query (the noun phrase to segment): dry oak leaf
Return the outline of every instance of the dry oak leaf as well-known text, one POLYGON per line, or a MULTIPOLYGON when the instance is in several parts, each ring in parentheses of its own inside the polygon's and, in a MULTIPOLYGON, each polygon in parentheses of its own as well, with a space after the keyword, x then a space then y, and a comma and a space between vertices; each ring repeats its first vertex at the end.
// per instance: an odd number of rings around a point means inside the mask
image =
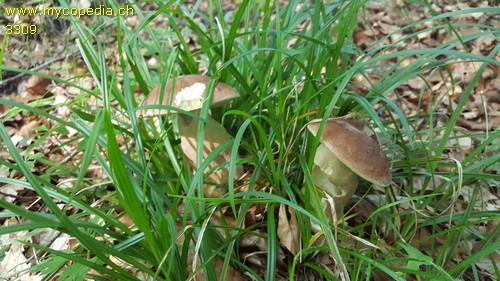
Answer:
POLYGON ((300 249, 300 234, 295 212, 293 208, 289 208, 288 211, 290 218, 289 220, 285 204, 280 204, 279 210, 278 221, 278 226, 277 233, 280 240, 281 244, 289 250, 292 254, 296 254, 300 249))
MULTIPOLYGON (((25 85, 25 91, 34 96, 40 96, 44 95, 47 91, 50 84, 51 84, 52 80, 38 76, 32 75, 27 81, 25 85)), ((47 72, 42 72, 40 73, 47 74, 51 74, 47 72)))

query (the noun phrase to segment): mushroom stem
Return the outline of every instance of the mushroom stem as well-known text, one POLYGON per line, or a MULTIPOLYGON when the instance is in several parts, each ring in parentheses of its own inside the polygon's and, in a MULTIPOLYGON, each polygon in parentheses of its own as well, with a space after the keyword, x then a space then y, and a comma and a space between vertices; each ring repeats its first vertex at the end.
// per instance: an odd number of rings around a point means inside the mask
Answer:
POLYGON ((326 147, 322 144, 320 144, 316 152, 314 160, 314 166, 312 172, 312 177, 316 185, 333 197, 335 204, 335 208, 338 214, 342 210, 344 206, 356 190, 358 183, 358 175, 345 165, 326 147))
MULTIPOLYGON (((227 185, 230 174, 229 167, 226 166, 231 159, 231 145, 216 156, 212 162, 208 166, 205 172, 215 169, 215 171, 207 176, 207 181, 211 183, 204 186, 204 196, 213 198, 222 197, 228 190, 224 188, 218 188, 217 185, 227 185)), ((199 122, 204 122, 196 118, 182 116, 179 120, 179 132, 181 139, 181 146, 183 151, 193 168, 196 168, 197 162, 198 126, 199 122)), ((204 159, 216 149, 220 145, 230 140, 231 137, 220 123, 208 116, 205 128, 203 147, 203 157, 204 159)), ((235 178, 240 178, 243 174, 243 166, 238 164, 235 169, 233 174, 235 178)))

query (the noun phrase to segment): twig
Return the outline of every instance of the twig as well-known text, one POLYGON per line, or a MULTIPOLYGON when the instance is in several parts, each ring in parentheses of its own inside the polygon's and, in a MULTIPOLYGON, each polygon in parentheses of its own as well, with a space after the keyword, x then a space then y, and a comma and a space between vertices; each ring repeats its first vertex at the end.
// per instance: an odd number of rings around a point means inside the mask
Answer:
MULTIPOLYGON (((79 53, 78 49, 72 53, 56 58, 53 59, 43 63, 33 68, 29 69, 29 71, 38 71, 42 69, 47 67, 53 63, 61 60, 66 59, 71 56, 75 55, 79 53)), ((0 80, 0 87, 5 85, 10 82, 20 78, 27 74, 25 73, 20 73, 16 75, 3 80, 0 80)))

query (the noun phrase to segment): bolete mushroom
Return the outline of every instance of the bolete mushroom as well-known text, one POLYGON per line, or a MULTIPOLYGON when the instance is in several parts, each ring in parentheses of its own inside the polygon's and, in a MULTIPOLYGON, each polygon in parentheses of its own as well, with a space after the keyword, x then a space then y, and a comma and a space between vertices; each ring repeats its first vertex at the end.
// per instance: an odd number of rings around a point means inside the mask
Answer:
MULTIPOLYGON (((155 87, 148 95, 140 106, 153 105, 166 105, 188 111, 194 112, 201 109, 206 98, 206 89, 211 77, 200 75, 184 75, 168 81, 163 95, 160 94, 160 86, 155 87)), ((179 133, 181 140, 181 147, 188 160, 193 167, 197 167, 197 156, 196 158, 199 119, 189 117, 184 115, 179 117, 179 133)), ((230 140, 230 136, 222 125, 208 115, 204 137, 203 157, 205 158, 217 147, 223 143, 230 140)), ((229 176, 229 168, 217 168, 226 163, 230 160, 231 147, 229 146, 222 151, 208 166, 205 172, 213 169, 217 169, 216 171, 207 176, 207 180, 212 183, 220 185, 227 184, 229 176)), ((218 83, 214 89, 212 98, 211 107, 219 106, 234 99, 239 97, 237 91, 223 83, 218 83)), ((167 114, 175 114, 179 111, 163 109, 142 109, 137 111, 137 116, 146 116, 150 117, 167 114)), ((206 185, 204 195, 208 197, 220 197, 225 193, 224 189, 218 188, 211 185, 206 185)), ((243 169, 241 165, 235 165, 234 177, 239 179, 243 174, 243 169)))
MULTIPOLYGON (((356 190, 359 176, 372 183, 381 186, 387 186, 392 182, 389 163, 387 158, 381 149, 376 139, 371 137, 363 130, 364 124, 353 119, 332 118, 327 120, 322 134, 320 140, 320 144, 316 151, 312 173, 312 178, 317 186, 333 197, 337 213, 341 210, 356 190)), ((310 132, 316 137, 322 120, 318 119, 310 122, 307 126, 310 132)))

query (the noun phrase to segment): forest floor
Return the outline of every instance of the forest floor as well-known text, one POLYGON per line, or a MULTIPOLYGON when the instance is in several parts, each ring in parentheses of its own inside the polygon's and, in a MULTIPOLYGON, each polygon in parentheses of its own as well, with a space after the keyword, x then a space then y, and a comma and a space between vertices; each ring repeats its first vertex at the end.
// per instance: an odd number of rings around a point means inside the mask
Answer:
MULTIPOLYGON (((10 36, 6 42, 2 65, 45 73, 63 80, 71 80, 82 88, 90 90, 95 87, 94 82, 84 74, 89 73, 75 43, 76 34, 69 32, 67 22, 48 18, 18 18, 3 13, 0 24, 23 21, 27 24, 36 24, 41 31, 29 36, 10 36)), ((395 44, 393 49, 384 49, 387 53, 403 49, 414 49, 433 48, 449 40, 454 35, 434 28, 408 40, 400 41, 404 33, 394 33, 395 31, 424 19, 444 13, 489 5, 488 1, 435 1, 431 9, 407 3, 411 1, 394 0, 387 3, 370 2, 360 14, 358 27, 353 36, 354 43, 362 50, 378 45, 395 44)), ((478 70, 480 63, 466 62, 450 64, 445 80, 443 74, 431 70, 402 84, 394 90, 390 97, 408 116, 430 111, 443 113, 434 120, 434 126, 444 126, 463 93, 478 70)), ((489 65, 479 80, 456 124, 458 132, 468 133, 498 130, 500 123, 500 70, 489 65)), ((0 97, 24 103, 32 102, 49 95, 55 96, 56 102, 64 102, 79 95, 80 89, 60 85, 55 81, 26 73, 3 70, 0 80, 0 97)), ((37 153, 55 163, 65 163, 77 154, 70 150, 61 155, 52 153, 53 144, 49 139, 37 140, 37 132, 47 121, 39 116, 19 111, 4 124, 9 130, 12 142, 21 149, 31 147, 32 143, 40 141, 38 149, 29 153, 37 153)), ((18 206, 32 210, 43 209, 36 193, 27 189, 3 184, 0 188, 0 200, 15 202, 18 206)), ((26 269, 33 254, 26 245, 16 244, 19 248, 9 248, 0 264, 0 272, 8 272, 15 268, 26 269), (24 260, 26 266, 20 266, 24 260)), ((499 42, 497 37, 491 33, 461 47, 474 54, 489 55, 499 42)), ((480 13, 453 17, 454 22, 481 24, 500 28, 500 15, 480 13)), ((455 150, 449 150, 447 156, 458 161, 466 158, 470 150, 477 146, 471 138, 458 138, 455 150)), ((500 203, 500 189, 492 189, 482 195, 487 209, 498 210, 500 203)), ((363 95, 368 87, 376 83, 381 75, 374 73, 357 77, 359 94, 363 95)), ((117 63, 116 46, 109 38, 102 38, 105 56, 113 66, 117 63)), ((482 31, 476 27, 464 25, 455 31, 465 37, 482 31)), ((37 239, 47 245, 58 241, 57 237, 51 237, 49 233, 41 233, 37 239)), ((51 113, 62 119, 68 119, 69 108, 59 107, 51 113)), ((32 167, 34 173, 42 174, 49 168, 41 161, 38 166, 32 167)), ((126 20, 132 28, 141 24, 140 19, 130 15, 126 20)), ((0 118, 14 113, 7 106, 0 104, 0 118)), ((0 219, 4 226, 23 223, 12 219, 0 219)), ((9 151, 0 150, 0 159, 9 160, 9 151)), ((416 25, 407 32, 417 32, 421 29, 431 27, 416 25)), ((88 171, 98 177, 103 177, 103 170, 88 171)), ((158 19, 150 24, 154 27, 160 27, 163 23, 158 19)), ((25 280, 41 280, 40 276, 25 276, 25 280)), ((18 237, 11 236, 0 238, 1 243, 18 237)), ((236 9, 234 4, 226 3, 224 9, 236 9)), ((151 65, 157 64, 156 58, 152 56, 148 59, 151 65)), ((143 9, 155 9, 150 4, 143 4, 143 9)), ((0 173, 7 175, 9 171, 1 168, 0 173)), ((492 268, 482 268, 493 275, 492 268)), ((488 224, 485 231, 496 227, 488 224)), ((412 64, 410 58, 402 64, 412 64)), ((500 60, 500 54, 495 54, 496 61, 500 60)), ((196 49, 197 41, 190 44, 196 49)), ((61 184, 71 179, 61 179, 61 184)), ((89 17, 81 20, 93 20, 89 17)), ((5 35, 0 35, 1 42, 5 35)))

